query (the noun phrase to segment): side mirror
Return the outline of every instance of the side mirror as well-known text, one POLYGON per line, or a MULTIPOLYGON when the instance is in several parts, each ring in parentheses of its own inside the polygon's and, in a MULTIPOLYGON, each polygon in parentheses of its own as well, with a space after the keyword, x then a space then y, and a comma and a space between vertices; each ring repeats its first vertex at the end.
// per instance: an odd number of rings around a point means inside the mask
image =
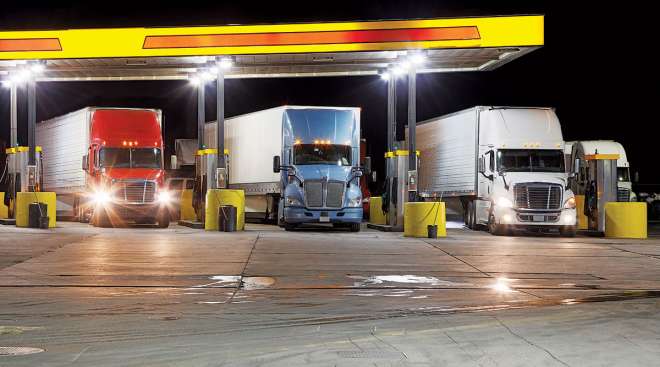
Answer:
POLYGON ((635 171, 634 176, 634 183, 637 183, 635 184, 639 183, 639 172, 637 171, 635 171))
POLYGON ((479 173, 485 174, 485 159, 484 157, 480 157, 478 161, 478 169, 479 173))
POLYGON ((365 157, 363 169, 364 169, 365 174, 370 174, 372 170, 372 166, 371 157, 365 157))
POLYGON ((274 156, 273 159, 273 172, 275 173, 279 173, 281 170, 281 160, 280 156, 274 156))
POLYGON ((363 174, 362 170, 356 170, 354 174, 357 177, 362 177, 363 175, 363 174))
POLYGON ((377 171, 372 171, 371 174, 371 178, 373 183, 377 182, 377 171))
POLYGON ((170 160, 170 169, 177 169, 177 156, 175 155, 171 155, 170 160))
POLYGON ((579 173, 580 169, 580 167, 581 163, 579 158, 576 158, 574 162, 574 164, 572 172, 575 175, 579 173))
POLYGON ((84 171, 88 171, 89 165, 88 155, 83 155, 82 160, 82 168, 84 171))

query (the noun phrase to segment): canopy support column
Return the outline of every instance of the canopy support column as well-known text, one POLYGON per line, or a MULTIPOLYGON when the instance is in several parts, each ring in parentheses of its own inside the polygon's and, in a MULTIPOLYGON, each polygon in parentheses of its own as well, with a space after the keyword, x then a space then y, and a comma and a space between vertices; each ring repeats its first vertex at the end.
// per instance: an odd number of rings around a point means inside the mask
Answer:
POLYGON ((416 142, 416 74, 416 69, 412 64, 408 73, 408 120, 409 144, 408 149, 409 153, 408 172, 408 183, 409 201, 414 203, 417 199, 417 165, 416 142))

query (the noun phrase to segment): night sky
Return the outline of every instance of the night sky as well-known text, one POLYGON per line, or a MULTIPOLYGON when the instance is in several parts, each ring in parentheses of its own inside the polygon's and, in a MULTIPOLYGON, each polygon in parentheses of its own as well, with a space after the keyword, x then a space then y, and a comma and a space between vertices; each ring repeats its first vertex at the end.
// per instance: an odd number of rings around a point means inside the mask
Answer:
MULTIPOLYGON (((577 6, 577 1, 561 4, 555 2, 471 1, 310 1, 303 3, 234 1, 209 5, 186 1, 179 7, 163 2, 90 2, 75 4, 62 1, 46 3, 13 1, 1 4, 0 29, 46 29, 145 26, 210 25, 423 18, 485 15, 546 14, 546 42, 543 48, 491 72, 418 75, 418 121, 477 105, 554 106, 562 123, 565 140, 614 139, 624 143, 633 172, 639 170, 642 183, 660 183, 660 170, 651 155, 660 139, 660 130, 655 109, 658 98, 658 69, 653 51, 655 31, 651 29, 650 10, 627 3, 612 8, 603 2, 577 6)), ((326 77, 246 80, 226 80, 226 112, 228 117, 284 104, 362 106, 362 136, 368 140, 371 154, 382 178, 382 157, 386 143, 386 85, 377 77, 326 77)), ((160 108, 164 113, 166 143, 171 148, 174 138, 196 138, 196 98, 194 90, 184 81, 152 81, 148 82, 39 83, 37 94, 39 121, 91 105, 160 108)), ((9 128, 8 91, 4 88, 0 93, 0 139, 8 140, 9 128)), ((406 118, 405 84, 398 86, 400 134, 406 118)), ((208 88, 207 119, 215 119, 214 90, 208 88)), ((21 113, 19 122, 24 128, 25 114, 21 113)))

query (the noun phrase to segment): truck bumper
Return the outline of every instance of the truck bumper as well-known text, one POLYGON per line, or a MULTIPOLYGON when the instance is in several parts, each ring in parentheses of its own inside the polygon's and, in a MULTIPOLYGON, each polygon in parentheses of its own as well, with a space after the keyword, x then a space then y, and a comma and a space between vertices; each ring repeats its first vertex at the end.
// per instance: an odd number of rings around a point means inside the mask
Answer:
POLYGON ((284 207, 284 219, 286 223, 294 224, 313 223, 361 223, 363 215, 363 210, 361 207, 357 208, 347 208, 335 210, 325 210, 311 209, 296 207, 284 207), (323 212, 323 217, 327 217, 329 221, 321 221, 321 215, 323 212))
POLYGON ((554 228, 577 226, 576 209, 563 209, 559 211, 546 211, 540 212, 524 211, 520 211, 510 208, 502 208, 495 207, 494 213, 496 222, 499 224, 518 229, 531 229, 543 227, 554 228))
MULTIPOLYGON (((104 209, 109 217, 120 219, 124 221, 155 221, 166 207, 156 202, 157 203, 135 204, 113 203, 105 204, 102 209, 104 209)), ((98 208, 94 210, 100 209, 98 208)))

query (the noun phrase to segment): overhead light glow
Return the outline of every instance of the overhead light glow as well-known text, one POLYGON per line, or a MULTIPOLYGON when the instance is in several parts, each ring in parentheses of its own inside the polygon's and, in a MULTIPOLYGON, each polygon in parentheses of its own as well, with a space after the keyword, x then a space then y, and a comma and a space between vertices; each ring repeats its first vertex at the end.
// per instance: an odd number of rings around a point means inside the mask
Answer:
POLYGON ((10 88, 12 86, 12 82, 9 80, 3 80, 2 82, 2 86, 5 88, 10 88))
POLYGON ((396 66, 392 68, 392 74, 395 76, 399 76, 405 73, 405 69, 400 66, 396 66))
POLYGON ((390 78, 391 77, 389 72, 385 72, 380 74, 380 78, 383 80, 389 80, 390 78))
POLYGON ((201 79, 204 80, 209 81, 214 79, 215 77, 215 75, 207 71, 204 71, 199 74, 201 79))
POLYGON ((410 62, 415 65, 420 65, 426 62, 426 57, 424 54, 417 52, 419 53, 415 53, 410 56, 410 62))
POLYGON ((223 57, 218 63, 218 66, 225 70, 230 68, 233 66, 233 62, 231 58, 227 57, 223 57))
POLYGON ((33 73, 42 73, 45 69, 45 65, 42 63, 35 63, 31 65, 30 68, 33 73))
POLYGON ((189 77, 189 83, 192 85, 196 86, 200 84, 200 81, 199 77, 195 76, 191 76, 193 77, 189 77))
POLYGON ((209 72, 215 75, 216 74, 218 73, 219 69, 218 67, 211 67, 210 69, 209 67, 209 72))

